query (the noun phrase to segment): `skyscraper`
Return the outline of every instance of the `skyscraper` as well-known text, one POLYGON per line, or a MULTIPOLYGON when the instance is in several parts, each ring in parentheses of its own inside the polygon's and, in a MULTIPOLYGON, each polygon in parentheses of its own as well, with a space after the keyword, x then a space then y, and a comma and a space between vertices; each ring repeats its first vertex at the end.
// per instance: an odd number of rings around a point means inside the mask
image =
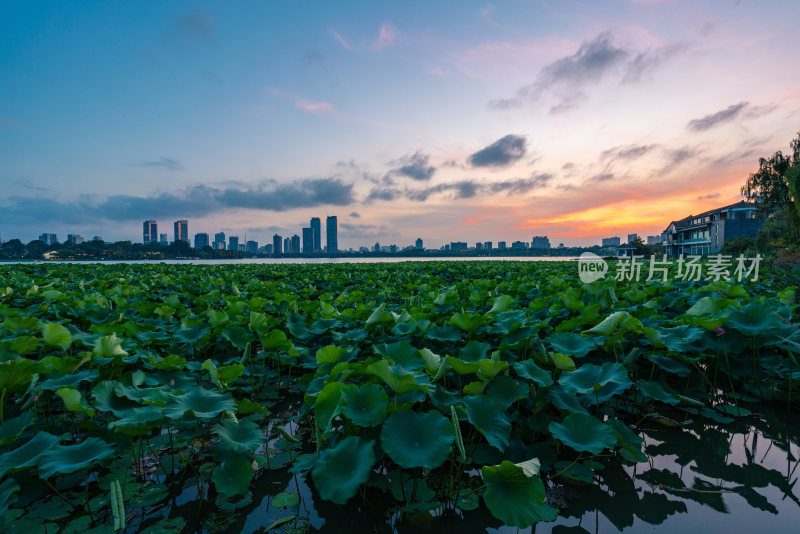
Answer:
POLYGON ((228 250, 233 251, 238 251, 239 249, 239 240, 238 236, 229 236, 228 250))
POLYGON ((205 247, 209 246, 209 235, 206 233, 197 233, 194 237, 194 248, 199 250, 205 247))
POLYGON ((249 254, 257 254, 258 252, 258 243, 257 241, 249 240, 251 241, 247 241, 245 251, 249 254))
POLYGON ((48 245, 53 245, 57 243, 57 238, 56 234, 50 233, 43 233, 39 236, 39 240, 43 242, 48 245))
POLYGON ((319 217, 314 217, 310 219, 310 225, 312 232, 313 253, 317 253, 321 252, 321 221, 319 217))
POLYGON ((159 234, 159 244, 165 246, 169 245, 168 239, 168 235, 166 233, 163 233, 159 234))
POLYGON ((174 224, 174 241, 182 240, 189 244, 188 220, 177 220, 174 224))
POLYGON ((415 248, 418 249, 423 249, 423 241, 421 238, 417 238, 415 244, 415 248))
POLYGON ((337 216, 328 216, 326 221, 327 246, 326 251, 329 253, 333 253, 338 252, 338 233, 337 216))
POLYGON ((157 222, 154 220, 146 220, 143 224, 143 243, 146 244, 152 242, 156 242, 158 239, 157 226, 157 222))
POLYGON ((302 254, 312 254, 314 249, 313 248, 313 229, 310 227, 302 229, 302 254))
POLYGON ((214 244, 213 248, 217 250, 225 250, 225 245, 226 237, 224 232, 220 232, 215 234, 214 239, 214 244))
POLYGON ((276 234, 273 237, 273 255, 280 255, 282 250, 282 238, 280 235, 276 234))
POLYGON ((296 234, 292 236, 291 241, 291 253, 295 254, 299 254, 300 252, 300 237, 296 234))

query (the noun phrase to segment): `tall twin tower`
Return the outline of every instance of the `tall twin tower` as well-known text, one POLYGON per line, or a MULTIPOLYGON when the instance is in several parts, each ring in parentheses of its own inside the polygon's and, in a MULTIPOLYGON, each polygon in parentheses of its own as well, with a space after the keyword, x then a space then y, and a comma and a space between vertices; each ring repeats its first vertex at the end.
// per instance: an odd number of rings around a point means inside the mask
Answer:
MULTIPOLYGON (((310 226, 302 229, 302 254, 312 254, 322 252, 321 231, 321 220, 317 217, 310 218, 310 226)), ((325 253, 338 252, 338 227, 337 216, 328 216, 326 220, 326 242, 325 253)))

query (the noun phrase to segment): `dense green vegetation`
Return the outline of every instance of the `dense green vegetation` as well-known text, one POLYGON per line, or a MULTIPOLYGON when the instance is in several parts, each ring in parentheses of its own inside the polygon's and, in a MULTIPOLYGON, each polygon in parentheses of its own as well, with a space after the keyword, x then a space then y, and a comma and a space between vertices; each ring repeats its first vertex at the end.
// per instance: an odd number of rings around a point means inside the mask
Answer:
MULTIPOLYGON (((522 527, 556 518, 558 504, 551 496, 563 484, 610 485, 614 469, 647 461, 641 428, 723 427, 751 414, 741 403, 776 403, 784 411, 797 405, 800 349, 794 287, 786 287, 787 274, 767 269, 756 282, 620 282, 610 279, 582 285, 574 263, 435 262, 427 263, 339 265, 0 265, 0 518, 18 529, 72 532, 120 530, 162 532, 199 527, 164 511, 186 492, 224 514, 223 531, 251 508, 273 478, 294 479, 291 487, 272 498, 272 507, 296 509, 305 483, 321 503, 354 511, 383 508, 395 522, 427 510, 446 516, 483 508, 505 525, 522 527)), ((765 497, 739 479, 733 491, 764 507, 765 497)), ((791 495, 779 475, 767 481, 791 495)), ((653 520, 652 499, 638 513, 653 520)))
POLYGON ((185 257, 196 257, 204 259, 228 259, 245 257, 245 254, 237 251, 215 250, 207 246, 199 250, 191 247, 189 243, 180 240, 164 245, 155 242, 144 244, 127 241, 107 242, 100 240, 87 241, 79 244, 64 243, 49 245, 39 240, 34 240, 24 245, 19 239, 12 239, 0 245, 0 260, 38 260, 43 258, 46 253, 50 259, 73 260, 95 259, 118 260, 148 260, 171 259, 185 257))

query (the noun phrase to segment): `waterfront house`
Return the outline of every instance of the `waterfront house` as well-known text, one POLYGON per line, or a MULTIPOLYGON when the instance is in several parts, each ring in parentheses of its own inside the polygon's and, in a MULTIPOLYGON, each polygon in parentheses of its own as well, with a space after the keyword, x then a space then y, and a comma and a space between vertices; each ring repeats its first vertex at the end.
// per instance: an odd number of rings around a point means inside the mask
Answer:
POLYGON ((725 242, 735 237, 742 236, 755 237, 764 220, 758 216, 758 208, 755 204, 741 201, 736 203, 671 222, 667 228, 662 232, 662 240, 668 257, 677 257, 681 255, 700 255, 711 254, 719 252, 725 242))

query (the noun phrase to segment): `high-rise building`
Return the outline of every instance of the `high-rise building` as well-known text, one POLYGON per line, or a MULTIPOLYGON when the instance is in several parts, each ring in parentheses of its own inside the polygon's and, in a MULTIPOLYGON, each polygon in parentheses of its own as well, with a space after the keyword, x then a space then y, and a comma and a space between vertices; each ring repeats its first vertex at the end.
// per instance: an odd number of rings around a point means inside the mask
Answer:
POLYGON ((209 234, 205 233, 197 233, 194 237, 194 248, 199 250, 205 247, 209 246, 209 234))
POLYGON ((312 227, 302 228, 302 254, 312 254, 314 249, 313 248, 313 231, 312 227))
POLYGON ((300 237, 296 234, 292 236, 291 241, 291 253, 295 254, 299 254, 300 252, 300 237))
POLYGON ((73 245, 80 244, 84 242, 84 238, 81 235, 77 234, 68 234, 67 237, 67 243, 73 245))
POLYGON ((312 232, 313 252, 317 253, 321 252, 321 221, 319 217, 314 217, 310 219, 310 225, 312 232))
POLYGON ((180 240, 184 241, 188 244, 189 243, 188 220, 177 220, 174 224, 174 241, 180 240))
POLYGON ((628 238, 627 243, 633 243, 638 238, 638 234, 636 233, 631 233, 633 234, 628 234, 628 238))
POLYGON ((455 252, 461 251, 465 251, 469 248, 466 242, 451 242, 450 245, 450 251, 455 252))
POLYGON ((660 244, 662 241, 662 235, 657 235, 653 236, 647 236, 647 244, 649 245, 653 245, 660 244))
POLYGON ((228 250, 233 251, 238 251, 239 247, 239 240, 238 236, 230 236, 229 239, 228 246, 228 250))
POLYGON ((283 254, 287 254, 291 253, 291 241, 289 237, 283 239, 283 254))
POLYGON ((265 255, 272 255, 273 253, 273 244, 266 244, 265 246, 264 244, 263 250, 265 255))
POLYGON ((513 241, 511 247, 513 249, 524 249, 528 248, 528 244, 527 242, 517 241, 513 241))
POLYGON ((277 234, 276 233, 273 237, 273 255, 280 255, 282 251, 282 243, 283 241, 281 236, 277 234))
POLYGON ((224 232, 220 232, 215 234, 214 239, 214 244, 213 248, 219 250, 225 250, 225 245, 226 237, 224 232))
POLYGON ((162 234, 159 234, 159 238, 158 243, 165 246, 169 245, 168 238, 168 234, 164 233, 160 233, 162 234))
POLYGON ((499 241, 497 246, 498 250, 506 250, 507 248, 507 243, 504 241, 499 241))
POLYGON ((483 248, 483 243, 481 242, 476 242, 475 250, 482 250, 483 248))
POLYGON ((246 244, 243 243, 238 245, 238 251, 242 253, 245 253, 246 251, 246 244))
POLYGON ((143 224, 143 243, 146 244, 152 242, 156 242, 158 239, 157 226, 157 222, 154 220, 146 220, 143 224))
POLYGON ((493 246, 493 243, 490 241, 488 241, 483 244, 485 250, 492 250, 493 246))
POLYGON ((548 237, 544 236, 535 236, 532 238, 531 247, 532 249, 549 250, 551 247, 548 237))
POLYGON ((253 254, 257 254, 258 252, 258 242, 251 240, 246 242, 246 253, 253 254))
POLYGON ((43 242, 48 245, 53 245, 57 243, 57 238, 56 234, 48 233, 43 233, 39 236, 39 240, 43 242))
POLYGON ((337 216, 328 216, 326 220, 326 224, 327 244, 326 251, 329 253, 333 253, 338 252, 338 227, 337 216))
POLYGON ((423 245, 423 241, 421 238, 417 238, 415 244, 415 248, 420 250, 424 248, 423 245))
POLYGON ((605 247, 616 247, 620 245, 620 238, 616 236, 615 237, 603 238, 602 241, 602 246, 605 247))

